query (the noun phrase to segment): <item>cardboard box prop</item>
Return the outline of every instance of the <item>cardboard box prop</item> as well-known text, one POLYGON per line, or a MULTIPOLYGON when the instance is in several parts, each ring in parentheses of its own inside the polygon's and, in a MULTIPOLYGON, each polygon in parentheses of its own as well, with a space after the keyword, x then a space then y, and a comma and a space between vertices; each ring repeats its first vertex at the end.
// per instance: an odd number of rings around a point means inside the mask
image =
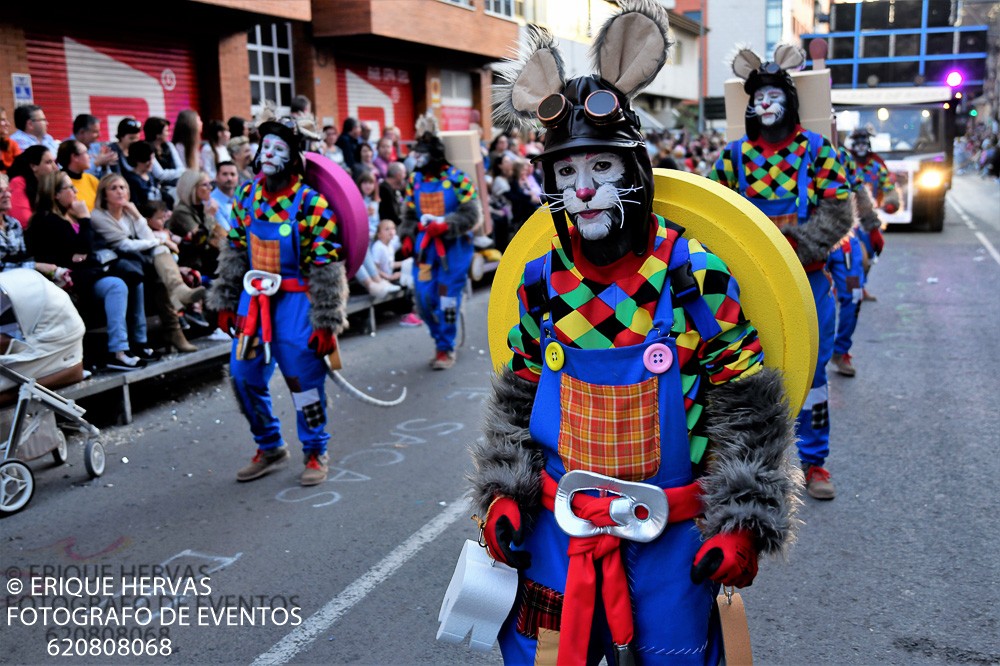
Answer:
POLYGON ((476 235, 490 234, 492 230, 492 222, 489 211, 489 199, 482 154, 480 148, 478 131, 470 130, 460 131, 443 131, 438 134, 445 145, 446 157, 451 164, 464 172, 473 180, 483 207, 484 223, 475 230, 476 235))

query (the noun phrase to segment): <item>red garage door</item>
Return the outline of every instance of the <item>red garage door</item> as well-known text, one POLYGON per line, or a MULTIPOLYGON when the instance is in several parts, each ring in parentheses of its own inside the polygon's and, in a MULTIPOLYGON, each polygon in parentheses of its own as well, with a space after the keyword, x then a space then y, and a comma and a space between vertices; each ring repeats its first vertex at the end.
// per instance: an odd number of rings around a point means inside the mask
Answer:
POLYGON ((76 35, 51 35, 27 34, 28 59, 34 92, 34 102, 43 108, 49 121, 49 131, 58 141, 72 135, 72 118, 81 113, 95 114, 102 122, 102 141, 112 138, 122 116, 133 116, 142 121, 151 116, 159 116, 174 120, 180 110, 199 107, 193 54, 189 45, 153 40, 131 43, 99 41, 76 35))
POLYGON ((397 126, 403 140, 412 140, 415 129, 415 114, 410 70, 400 67, 340 61, 337 67, 338 83, 338 115, 341 120, 347 117, 353 117, 369 124, 372 128, 372 137, 379 137, 386 126, 397 126))

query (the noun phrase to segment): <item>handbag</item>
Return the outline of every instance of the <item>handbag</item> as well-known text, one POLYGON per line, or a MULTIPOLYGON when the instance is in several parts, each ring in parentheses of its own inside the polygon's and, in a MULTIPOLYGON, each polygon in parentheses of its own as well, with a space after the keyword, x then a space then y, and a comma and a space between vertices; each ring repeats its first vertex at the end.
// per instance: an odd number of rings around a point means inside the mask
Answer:
POLYGON ((109 273, 113 276, 120 278, 130 286, 134 286, 140 283, 145 279, 147 259, 143 254, 135 252, 123 251, 114 251, 117 257, 109 266, 109 273))

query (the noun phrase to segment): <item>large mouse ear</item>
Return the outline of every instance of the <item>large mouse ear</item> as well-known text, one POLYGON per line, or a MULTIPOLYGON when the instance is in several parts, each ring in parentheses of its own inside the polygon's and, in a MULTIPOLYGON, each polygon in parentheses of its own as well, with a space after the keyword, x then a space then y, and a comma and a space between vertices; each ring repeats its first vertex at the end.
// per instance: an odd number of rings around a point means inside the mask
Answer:
POLYGON ((782 69, 789 72, 798 70, 806 61, 806 55, 804 51, 797 46, 789 44, 779 44, 775 49, 773 61, 782 69))
POLYGON ((748 45, 738 45, 736 52, 730 57, 730 63, 733 71, 736 76, 745 81, 749 77, 751 73, 759 69, 762 63, 760 57, 753 52, 748 45))
POLYGON ((652 82, 666 62, 669 48, 672 44, 668 37, 669 25, 666 10, 655 0, 618 0, 622 11, 609 19, 603 26, 595 39, 590 55, 595 69, 601 77, 630 99, 652 82))
POLYGON ((493 86, 493 123, 500 127, 514 129, 532 127, 538 105, 544 98, 552 94, 561 92, 565 84, 563 61, 556 47, 556 42, 552 34, 539 26, 529 25, 526 32, 526 46, 523 57, 503 61, 493 66, 501 82, 493 86))

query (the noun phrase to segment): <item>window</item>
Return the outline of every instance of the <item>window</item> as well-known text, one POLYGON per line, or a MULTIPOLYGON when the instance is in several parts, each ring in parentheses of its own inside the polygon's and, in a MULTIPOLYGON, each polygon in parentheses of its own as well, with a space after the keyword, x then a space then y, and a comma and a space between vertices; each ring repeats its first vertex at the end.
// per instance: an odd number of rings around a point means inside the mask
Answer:
POLYGON ((291 41, 291 25, 287 23, 256 25, 248 31, 248 51, 252 113, 259 114, 263 108, 264 102, 269 101, 276 105, 275 112, 280 116, 290 113, 290 102, 294 95, 293 60, 291 41))
POLYGON ((782 0, 766 0, 766 16, 765 31, 766 53, 770 55, 777 44, 781 41, 783 24, 782 15, 782 0))
POLYGON ((485 0, 484 4, 485 12, 509 18, 514 18, 514 0, 485 0))

